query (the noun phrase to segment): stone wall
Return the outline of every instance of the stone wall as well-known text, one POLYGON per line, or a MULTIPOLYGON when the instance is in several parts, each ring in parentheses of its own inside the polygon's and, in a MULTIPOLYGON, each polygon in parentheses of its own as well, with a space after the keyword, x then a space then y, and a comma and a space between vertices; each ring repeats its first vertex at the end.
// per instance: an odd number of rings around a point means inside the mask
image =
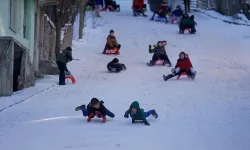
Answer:
POLYGON ((41 42, 39 49, 40 49, 39 58, 39 73, 44 74, 55 75, 59 74, 59 71, 55 62, 56 60, 55 50, 56 40, 56 32, 54 24, 49 20, 48 16, 44 15, 42 19, 44 20, 40 22, 42 27, 39 27, 43 30, 40 30, 40 34, 44 35, 39 37, 41 42))

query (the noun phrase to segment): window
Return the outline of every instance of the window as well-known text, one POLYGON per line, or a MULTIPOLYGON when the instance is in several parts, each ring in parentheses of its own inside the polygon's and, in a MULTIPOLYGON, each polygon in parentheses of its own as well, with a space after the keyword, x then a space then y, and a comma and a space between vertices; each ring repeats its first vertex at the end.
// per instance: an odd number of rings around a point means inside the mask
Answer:
POLYGON ((18 26, 18 22, 19 18, 18 17, 18 13, 19 9, 17 8, 18 4, 18 0, 10 0, 10 4, 9 15, 10 19, 9 22, 10 28, 15 32, 17 32, 18 26))
POLYGON ((28 38, 27 34, 28 36, 27 32, 27 28, 28 22, 27 24, 28 12, 28 5, 27 0, 24 0, 24 11, 23 26, 23 37, 27 39, 28 38))

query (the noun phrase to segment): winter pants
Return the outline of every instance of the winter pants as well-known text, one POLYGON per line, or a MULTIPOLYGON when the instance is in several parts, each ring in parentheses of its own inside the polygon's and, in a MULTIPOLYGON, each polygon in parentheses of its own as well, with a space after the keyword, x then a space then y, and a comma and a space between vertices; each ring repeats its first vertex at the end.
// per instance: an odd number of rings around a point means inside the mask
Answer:
MULTIPOLYGON (((175 68, 177 69, 173 69, 175 70, 175 73, 179 73, 181 71, 179 67, 175 68)), ((195 71, 192 67, 190 70, 191 73, 194 73, 195 71)), ((182 72, 183 72, 183 71, 182 70, 182 72)))
POLYGON ((185 10, 187 12, 191 11, 190 10, 190 0, 184 0, 185 10))
POLYGON ((169 74, 168 76, 169 78, 167 79, 169 79, 178 75, 184 72, 185 72, 190 76, 196 71, 192 68, 189 70, 188 71, 184 70, 180 70, 180 68, 176 68, 176 70, 175 68, 173 72, 172 70, 173 74, 169 74))
POLYGON ((146 117, 150 117, 148 116, 153 115, 153 110, 148 110, 150 111, 144 112, 144 113, 146 117))
MULTIPOLYGON (((113 113, 107 109, 106 110, 106 115, 103 115, 106 116, 107 115, 108 116, 112 118, 116 117, 115 116, 114 113, 113 113)), ((88 113, 86 108, 81 108, 82 112, 84 117, 88 116, 88 113)), ((96 116, 99 117, 101 116, 96 116)))
POLYGON ((146 9, 146 4, 143 4, 142 8, 141 9, 139 5, 135 5, 135 7, 133 11, 134 15, 136 15, 136 13, 142 13, 144 16, 144 9, 146 9))
POLYGON ((59 62, 58 60, 57 64, 60 72, 59 77, 59 84, 61 85, 65 84, 65 71, 68 72, 68 70, 66 64, 67 63, 59 62))
POLYGON ((159 59, 165 60, 163 61, 169 64, 170 66, 171 64, 171 63, 167 55, 158 55, 154 54, 152 58, 153 63, 154 62, 159 59))

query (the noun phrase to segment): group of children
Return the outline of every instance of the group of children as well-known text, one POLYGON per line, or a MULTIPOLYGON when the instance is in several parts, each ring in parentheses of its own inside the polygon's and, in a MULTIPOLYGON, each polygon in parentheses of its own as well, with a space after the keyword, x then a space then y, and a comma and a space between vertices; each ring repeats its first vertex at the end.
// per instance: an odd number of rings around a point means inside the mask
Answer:
MULTIPOLYGON (((81 110, 84 117, 88 117, 87 121, 90 122, 92 118, 96 117, 104 119, 103 120, 103 122, 106 122, 106 116, 110 116, 108 117, 113 118, 115 117, 115 114, 113 113, 108 109, 104 106, 104 102, 99 100, 96 98, 92 98, 87 107, 84 104, 76 107, 75 110, 76 111, 77 111, 81 110)), ((132 123, 135 123, 138 119, 138 121, 142 121, 145 125, 149 126, 150 125, 147 120, 146 118, 152 115, 156 118, 158 118, 158 115, 154 109, 146 112, 145 113, 144 109, 140 108, 139 102, 135 101, 130 105, 130 106, 128 110, 125 112, 124 117, 127 118, 130 116, 132 119, 132 123)))
MULTIPOLYGON (((175 69, 172 69, 172 74, 166 75, 168 76, 163 75, 164 80, 166 81, 171 78, 184 72, 193 79, 194 79, 197 73, 193 68, 192 64, 187 54, 184 53, 186 52, 181 52, 179 55, 179 57, 175 66, 175 69)), ((149 45, 149 53, 153 53, 152 60, 147 64, 150 66, 156 65, 155 64, 157 60, 162 60, 164 64, 168 64, 170 68, 171 66, 172 68, 172 64, 167 54, 166 49, 167 42, 164 40, 162 41, 158 41, 156 45, 155 43, 153 46, 153 49, 151 45, 149 45)), ((103 51, 103 55, 104 54, 111 49, 115 49, 118 51, 120 50, 121 46, 116 40, 113 30, 110 30, 110 33, 107 38, 107 42, 103 51)), ((108 63, 107 67, 108 71, 113 72, 119 72, 123 70, 125 70, 128 68, 124 65, 126 64, 119 63, 119 59, 115 58, 110 62, 108 63)))
POLYGON ((89 6, 90 8, 95 10, 95 13, 96 17, 101 17, 100 14, 101 9, 103 11, 109 10, 110 11, 120 11, 120 5, 115 2, 117 1, 111 0, 92 0, 88 0, 87 4, 88 8, 89 6), (104 3, 103 5, 103 1, 104 1, 104 3), (105 4, 105 7, 104 5, 105 4))

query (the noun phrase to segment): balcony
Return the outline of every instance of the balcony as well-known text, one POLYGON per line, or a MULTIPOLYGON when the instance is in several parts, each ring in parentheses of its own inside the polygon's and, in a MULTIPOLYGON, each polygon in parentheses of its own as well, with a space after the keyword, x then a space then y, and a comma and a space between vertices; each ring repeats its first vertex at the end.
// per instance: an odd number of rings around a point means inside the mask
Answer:
POLYGON ((43 6, 56 5, 57 1, 58 0, 38 0, 39 5, 43 6))

